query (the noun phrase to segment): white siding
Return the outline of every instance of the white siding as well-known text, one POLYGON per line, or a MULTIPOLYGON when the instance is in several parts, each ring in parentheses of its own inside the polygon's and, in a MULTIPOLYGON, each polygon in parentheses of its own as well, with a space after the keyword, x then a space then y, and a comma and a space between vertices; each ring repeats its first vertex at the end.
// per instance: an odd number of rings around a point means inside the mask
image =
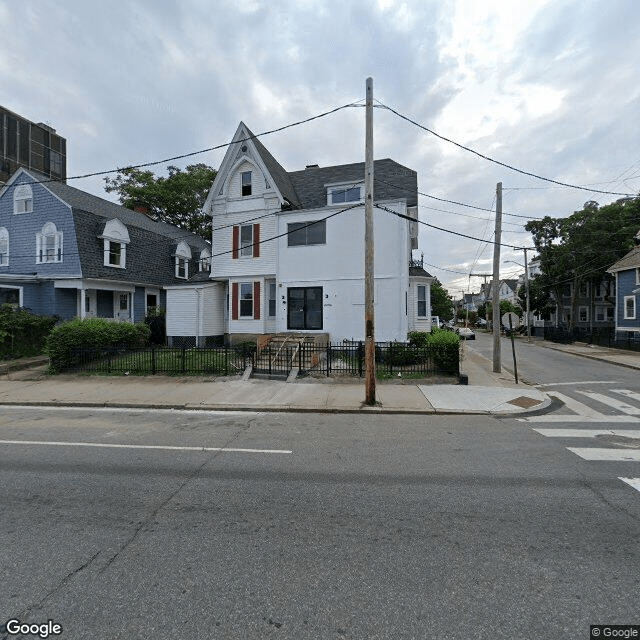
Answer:
POLYGON ((238 166, 230 179, 228 189, 228 198, 238 198, 249 199, 263 194, 266 190, 265 179, 260 169, 255 165, 247 161, 245 161, 238 166), (251 196, 242 196, 241 186, 242 172, 250 171, 252 175, 252 191, 251 196))
POLYGON ((205 337, 225 334, 224 313, 224 284, 216 284, 196 287, 174 288, 167 289, 166 304, 166 330, 168 336, 190 336, 205 337))
POLYGON ((168 336, 196 336, 196 328, 197 298, 195 289, 191 288, 183 289, 168 289, 166 297, 166 330, 168 336))
POLYGON ((225 332, 225 320, 224 316, 225 300, 225 292, 224 285, 221 284, 215 287, 210 287, 203 289, 203 314, 202 331, 204 336, 210 336, 223 335, 225 332))

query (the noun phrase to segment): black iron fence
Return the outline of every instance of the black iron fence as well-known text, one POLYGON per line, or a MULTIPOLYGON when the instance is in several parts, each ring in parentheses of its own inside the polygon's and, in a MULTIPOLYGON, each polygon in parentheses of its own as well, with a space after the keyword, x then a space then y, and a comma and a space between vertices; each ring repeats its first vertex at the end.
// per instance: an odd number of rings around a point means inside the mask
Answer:
POLYGON ((575 327, 570 330, 566 328, 544 327, 544 338, 553 342, 566 344, 570 344, 574 342, 581 342, 598 346, 629 350, 640 351, 640 332, 626 331, 620 331, 616 332, 614 328, 607 327, 591 329, 579 327, 575 327))
MULTIPOLYGON (((364 342, 350 342, 321 345, 298 342, 290 342, 283 345, 269 344, 259 351, 247 345, 206 348, 188 348, 152 347, 133 349, 125 347, 91 348, 75 349, 73 356, 73 364, 68 371, 121 375, 153 375, 159 373, 174 375, 239 375, 251 364, 255 373, 286 377, 293 368, 297 368, 301 374, 331 376, 364 376, 364 342)), ((459 350, 457 344, 434 348, 418 346, 406 343, 378 342, 375 347, 377 376, 381 377, 402 376, 428 376, 436 374, 459 375, 459 350)))

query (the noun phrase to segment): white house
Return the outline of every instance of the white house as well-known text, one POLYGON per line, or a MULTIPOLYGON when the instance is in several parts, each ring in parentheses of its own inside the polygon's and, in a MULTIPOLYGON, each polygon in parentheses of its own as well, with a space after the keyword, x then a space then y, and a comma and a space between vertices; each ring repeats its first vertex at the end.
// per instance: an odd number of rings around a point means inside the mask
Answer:
MULTIPOLYGON (((233 343, 267 334, 296 333, 327 336, 332 342, 364 339, 364 163, 325 167, 311 165, 300 171, 287 172, 244 124, 240 123, 204 205, 204 211, 213 217, 213 229, 210 282, 205 286, 202 282, 167 290, 167 332, 170 342, 177 336, 195 336, 199 345, 215 334, 233 343), (215 316, 215 320, 206 320, 207 313, 215 316)), ((374 202, 383 208, 374 208, 375 268, 375 332, 377 341, 406 340, 409 330, 431 330, 430 288, 433 278, 420 266, 410 266, 412 250, 417 248, 417 173, 387 158, 374 163, 374 202)))

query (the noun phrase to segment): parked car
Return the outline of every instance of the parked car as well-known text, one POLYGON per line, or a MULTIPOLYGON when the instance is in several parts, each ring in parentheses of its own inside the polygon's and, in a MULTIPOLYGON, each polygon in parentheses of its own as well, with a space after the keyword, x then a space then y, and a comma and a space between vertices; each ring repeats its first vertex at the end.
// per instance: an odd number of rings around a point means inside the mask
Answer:
POLYGON ((468 340, 474 340, 475 338, 475 334, 470 328, 464 327, 462 327, 458 329, 458 333, 461 338, 468 340))

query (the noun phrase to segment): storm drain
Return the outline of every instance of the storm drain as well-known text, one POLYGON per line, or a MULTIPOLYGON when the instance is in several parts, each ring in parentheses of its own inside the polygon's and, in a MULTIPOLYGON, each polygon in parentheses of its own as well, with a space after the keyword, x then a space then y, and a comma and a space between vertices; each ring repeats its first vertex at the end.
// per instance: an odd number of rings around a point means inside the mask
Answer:
POLYGON ((521 396, 507 402, 509 403, 522 408, 529 408, 537 405, 541 403, 541 400, 536 400, 525 396, 521 396))

